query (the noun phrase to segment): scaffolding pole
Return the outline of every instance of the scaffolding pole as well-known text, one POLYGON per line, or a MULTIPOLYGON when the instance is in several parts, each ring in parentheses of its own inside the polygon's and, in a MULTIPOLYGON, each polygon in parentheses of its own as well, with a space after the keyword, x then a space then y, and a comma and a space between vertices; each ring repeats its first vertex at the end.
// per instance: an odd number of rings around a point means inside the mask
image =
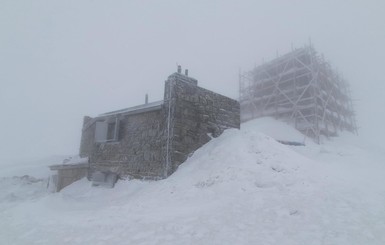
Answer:
POLYGON ((241 122, 264 116, 268 116, 285 121, 292 124, 300 131, 306 135, 314 139, 315 142, 321 143, 321 136, 329 137, 338 135, 338 132, 346 130, 357 134, 357 129, 354 112, 349 90, 348 83, 336 71, 332 69, 329 63, 324 60, 323 56, 318 55, 310 43, 309 45, 299 49, 295 49, 291 52, 259 66, 250 71, 239 74, 239 97, 241 108, 241 122))

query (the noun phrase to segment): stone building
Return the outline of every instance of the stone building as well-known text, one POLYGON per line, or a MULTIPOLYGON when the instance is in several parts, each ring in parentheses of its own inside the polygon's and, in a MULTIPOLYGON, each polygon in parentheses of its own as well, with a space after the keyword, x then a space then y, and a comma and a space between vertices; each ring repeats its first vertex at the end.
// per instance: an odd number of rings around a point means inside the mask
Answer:
POLYGON ((105 113, 93 118, 84 116, 80 150, 80 157, 89 157, 89 165, 91 172, 97 171, 117 174, 121 177, 155 179, 166 178, 176 170, 178 166, 186 160, 193 152, 206 143, 213 137, 218 137, 226 128, 240 128, 240 107, 237 101, 197 86, 197 80, 188 76, 187 69, 183 75, 179 66, 178 72, 171 74, 165 82, 164 99, 157 102, 147 103, 147 98, 145 104, 125 109, 105 113))

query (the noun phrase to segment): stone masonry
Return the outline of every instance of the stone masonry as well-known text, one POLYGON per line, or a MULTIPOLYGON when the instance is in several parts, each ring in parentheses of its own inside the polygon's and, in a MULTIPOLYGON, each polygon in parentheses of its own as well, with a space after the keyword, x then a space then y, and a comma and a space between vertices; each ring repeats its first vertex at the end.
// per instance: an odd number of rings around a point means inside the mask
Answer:
POLYGON ((218 137, 226 128, 240 128, 240 107, 237 101, 197 86, 198 81, 179 72, 170 75, 165 83, 164 101, 151 103, 110 113, 103 114, 94 118, 84 117, 80 153, 80 157, 89 157, 91 171, 113 172, 122 177, 159 179, 167 177, 197 149, 208 142, 213 137, 218 137), (116 136, 113 140, 97 141, 97 123, 116 122, 111 125, 116 127, 116 136))
POLYGON ((189 155, 206 143, 213 137, 218 137, 225 129, 232 128, 240 128, 240 108, 238 102, 222 95, 213 92, 197 86, 195 82, 184 81, 185 77, 179 73, 175 73, 166 81, 165 90, 165 100, 168 100, 168 95, 171 94, 172 106, 172 141, 171 146, 172 152, 171 157, 172 163, 169 170, 171 174, 177 167, 187 159, 189 155))

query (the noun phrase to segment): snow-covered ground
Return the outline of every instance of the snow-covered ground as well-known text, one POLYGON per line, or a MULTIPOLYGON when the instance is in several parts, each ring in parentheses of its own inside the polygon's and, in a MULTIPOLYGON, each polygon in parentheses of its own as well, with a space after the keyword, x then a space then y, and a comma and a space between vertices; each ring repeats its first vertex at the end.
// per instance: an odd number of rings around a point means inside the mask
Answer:
POLYGON ((290 244, 385 244, 385 154, 359 141, 358 137, 347 134, 321 145, 316 145, 289 126, 269 118, 264 118, 243 124, 241 130, 229 130, 197 151, 169 178, 161 181, 151 182, 135 180, 118 182, 114 189, 94 188, 85 178, 57 193, 46 192, 47 165, 58 163, 47 160, 28 165, 22 164, 13 167, 3 162, 0 183, 0 244, 290 244), (278 140, 306 141, 306 146, 288 146, 278 143, 272 137, 278 140), (25 174, 35 177, 20 177, 25 174))

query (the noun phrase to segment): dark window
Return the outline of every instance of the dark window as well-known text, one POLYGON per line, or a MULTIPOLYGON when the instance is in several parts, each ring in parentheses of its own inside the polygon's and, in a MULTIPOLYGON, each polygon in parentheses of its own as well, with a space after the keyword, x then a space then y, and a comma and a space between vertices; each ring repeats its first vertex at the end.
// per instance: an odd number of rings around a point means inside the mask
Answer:
POLYGON ((110 122, 112 123, 108 123, 107 134, 107 141, 115 140, 116 138, 116 122, 110 122))

